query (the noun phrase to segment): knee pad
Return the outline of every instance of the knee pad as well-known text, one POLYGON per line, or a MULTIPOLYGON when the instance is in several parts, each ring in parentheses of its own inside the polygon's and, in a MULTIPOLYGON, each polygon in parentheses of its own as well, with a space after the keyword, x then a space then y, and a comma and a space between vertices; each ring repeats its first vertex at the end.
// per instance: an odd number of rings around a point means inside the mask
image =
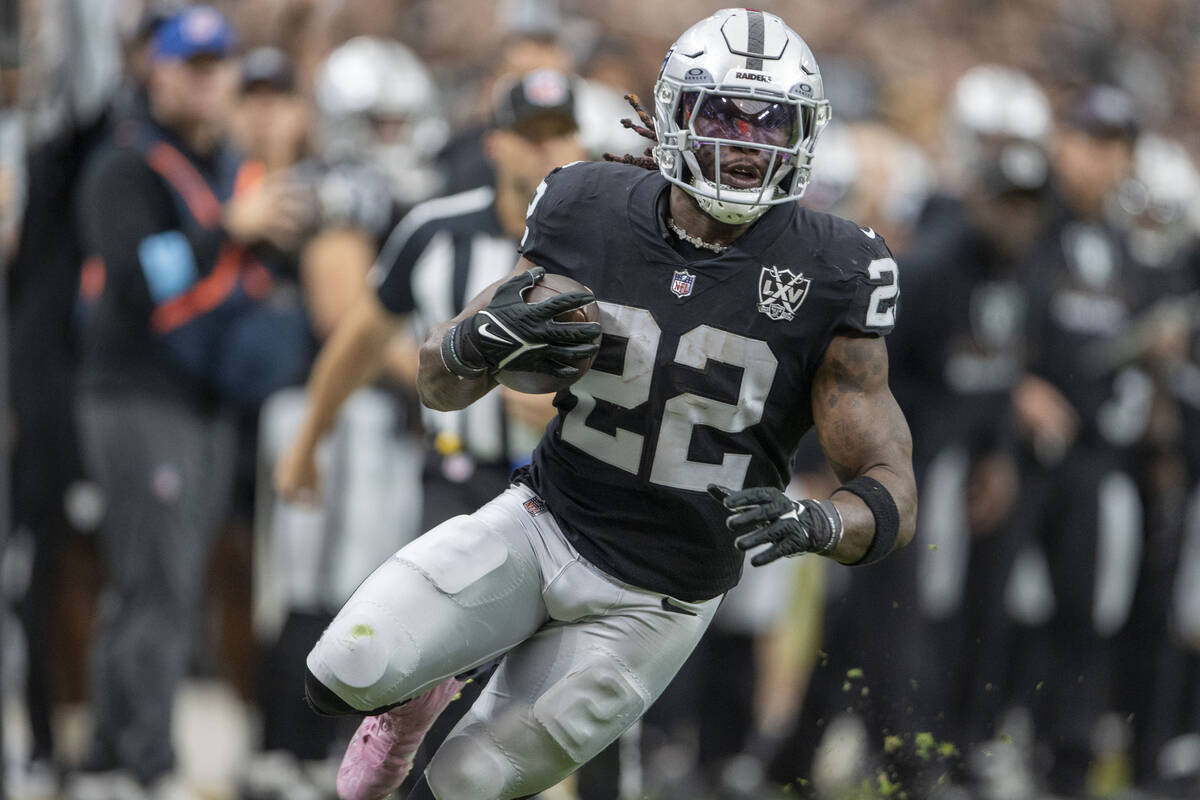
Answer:
POLYGON ((577 765, 591 759, 635 722, 647 707, 649 695, 635 674, 608 653, 597 653, 600 657, 571 672, 548 689, 534 704, 533 713, 538 723, 577 765))
POLYGON ((476 729, 470 732, 455 735, 446 740, 435 754, 426 771, 426 778, 435 796, 449 800, 493 800, 501 795, 515 776, 513 768, 507 757, 496 748, 481 730, 476 729))
POLYGON ((308 668, 315 678, 360 713, 372 711, 403 699, 402 687, 417 665, 417 646, 412 634, 378 603, 352 599, 326 630, 309 655, 307 661, 308 668))
POLYGON ((305 675, 305 697, 310 708, 317 713, 326 716, 336 716, 360 713, 339 697, 306 668, 305 675))

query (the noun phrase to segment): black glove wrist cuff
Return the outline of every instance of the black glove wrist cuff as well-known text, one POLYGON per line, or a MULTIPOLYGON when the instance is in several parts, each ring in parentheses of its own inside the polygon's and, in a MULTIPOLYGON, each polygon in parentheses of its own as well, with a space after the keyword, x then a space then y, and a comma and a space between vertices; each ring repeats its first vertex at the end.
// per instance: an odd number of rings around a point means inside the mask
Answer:
POLYGON ((460 334, 461 322, 452 327, 444 336, 441 342, 440 351, 443 363, 446 369, 460 379, 474 379, 482 377, 487 373, 486 368, 473 367, 464 362, 460 334))
POLYGON ((841 515, 835 504, 829 499, 807 499, 800 502, 800 506, 808 511, 812 526, 814 543, 820 546, 813 552, 819 555, 829 556, 837 549, 843 537, 844 525, 841 515))

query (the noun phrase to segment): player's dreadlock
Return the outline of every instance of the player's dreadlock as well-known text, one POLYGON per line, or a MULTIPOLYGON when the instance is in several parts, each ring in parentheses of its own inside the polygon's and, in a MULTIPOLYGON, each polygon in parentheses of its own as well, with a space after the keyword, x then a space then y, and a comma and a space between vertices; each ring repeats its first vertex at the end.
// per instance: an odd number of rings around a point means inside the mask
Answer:
MULTIPOLYGON (((636 112, 643 125, 638 125, 628 118, 620 120, 623 126, 634 131, 652 142, 657 143, 657 138, 654 121, 642 106, 637 95, 633 94, 625 94, 625 98, 636 112)), ((603 153, 604 160, 638 166, 653 171, 658 171, 658 166, 653 156, 653 148, 647 147, 643 156, 636 156, 629 154, 619 156, 609 153, 603 153)))

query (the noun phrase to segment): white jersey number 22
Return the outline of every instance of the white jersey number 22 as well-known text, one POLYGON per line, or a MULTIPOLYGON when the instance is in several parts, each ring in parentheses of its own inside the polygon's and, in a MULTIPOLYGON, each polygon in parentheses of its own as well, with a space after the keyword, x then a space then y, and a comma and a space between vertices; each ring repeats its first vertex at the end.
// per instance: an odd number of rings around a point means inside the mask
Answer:
MULTIPOLYGON (((649 479, 654 484, 702 492, 710 482, 737 488, 742 487, 752 456, 727 452, 719 465, 688 460, 694 426, 703 425, 728 433, 738 433, 759 422, 778 364, 767 343, 702 324, 681 336, 673 361, 703 371, 710 359, 744 370, 735 405, 692 393, 677 394, 664 403, 649 479)), ((561 438, 606 463, 637 475, 646 444, 644 435, 617 427, 613 435, 586 424, 599 399, 630 410, 648 401, 661 332, 651 313, 646 309, 599 301, 604 329, 609 334, 627 339, 621 375, 592 370, 569 389, 579 402, 564 418, 561 438)))

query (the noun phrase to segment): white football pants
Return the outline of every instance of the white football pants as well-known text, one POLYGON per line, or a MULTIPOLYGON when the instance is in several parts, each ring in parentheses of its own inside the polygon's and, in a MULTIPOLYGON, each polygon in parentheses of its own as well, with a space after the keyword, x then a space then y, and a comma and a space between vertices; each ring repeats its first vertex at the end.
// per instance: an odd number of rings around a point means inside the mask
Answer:
POLYGON ((335 618, 306 660, 311 673, 351 706, 366 711, 394 704, 506 653, 486 690, 438 750, 425 774, 438 800, 507 800, 537 793, 553 785, 600 752, 631 726, 663 691, 697 643, 716 611, 721 598, 691 604, 624 584, 586 562, 565 539, 553 516, 529 488, 515 485, 470 516, 455 517, 408 544, 367 578, 335 618))

